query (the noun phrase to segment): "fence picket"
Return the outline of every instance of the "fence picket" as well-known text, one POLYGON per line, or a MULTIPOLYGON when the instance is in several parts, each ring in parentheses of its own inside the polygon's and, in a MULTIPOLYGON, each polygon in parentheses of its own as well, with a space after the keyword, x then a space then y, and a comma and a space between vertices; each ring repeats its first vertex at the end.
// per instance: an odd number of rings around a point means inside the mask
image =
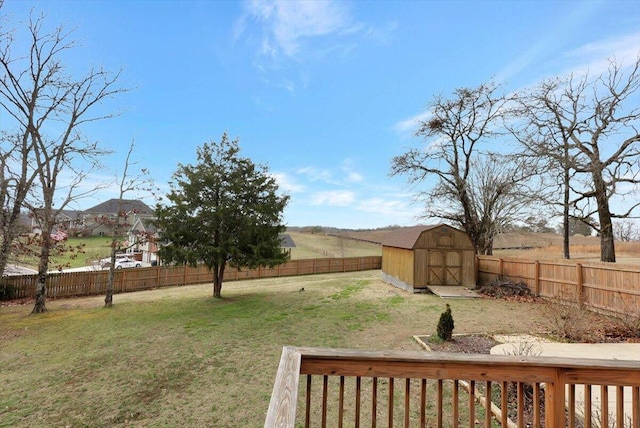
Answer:
MULTIPOLYGON (((136 291, 169 286, 178 286, 211 282, 211 275, 205 266, 192 267, 188 266, 155 266, 151 267, 115 271, 114 292, 136 291)), ((225 272, 225 282, 244 279, 291 276, 348 271, 381 269, 381 257, 377 256, 346 258, 341 265, 335 265, 332 259, 323 259, 317 264, 315 259, 290 260, 281 266, 270 268, 244 269, 227 268, 225 272)), ((47 279, 47 296, 54 298, 104 294, 106 290, 106 282, 107 271, 99 271, 60 273, 51 273, 47 279)), ((34 297, 37 280, 37 275, 21 275, 19 276, 8 276, 3 279, 3 284, 11 289, 8 300, 34 297)))

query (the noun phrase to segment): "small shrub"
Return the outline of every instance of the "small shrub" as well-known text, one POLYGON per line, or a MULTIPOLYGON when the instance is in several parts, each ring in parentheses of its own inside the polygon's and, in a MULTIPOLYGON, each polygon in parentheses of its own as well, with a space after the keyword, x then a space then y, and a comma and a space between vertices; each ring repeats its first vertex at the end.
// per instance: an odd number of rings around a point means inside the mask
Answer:
POLYGON ((439 321, 437 325, 437 335, 441 340, 446 341, 451 340, 454 327, 454 318, 453 320, 451 309, 449 303, 446 306, 447 309, 441 315, 439 321))

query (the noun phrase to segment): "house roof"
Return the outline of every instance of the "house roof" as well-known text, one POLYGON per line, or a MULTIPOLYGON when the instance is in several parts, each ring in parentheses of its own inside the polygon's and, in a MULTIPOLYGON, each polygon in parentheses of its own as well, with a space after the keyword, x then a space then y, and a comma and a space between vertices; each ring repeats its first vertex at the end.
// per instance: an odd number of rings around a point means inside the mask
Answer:
POLYGON ((416 242, 423 232, 429 230, 442 226, 444 224, 436 224, 434 225, 423 225, 404 228, 396 230, 390 233, 385 238, 382 243, 383 246, 407 249, 413 249, 416 242))
POLYGON ((286 234, 280 234, 279 236, 281 240, 281 247, 284 248, 294 248, 297 246, 296 245, 290 235, 286 234))
POLYGON ((145 233, 154 234, 158 231, 154 219, 144 218, 137 218, 131 228, 131 232, 135 234, 140 233, 145 233))
MULTIPOLYGON (((138 214, 153 214, 154 210, 140 200, 131 200, 123 199, 121 202, 121 210, 128 212, 134 212, 138 214)), ((99 204, 86 210, 87 213, 117 213, 119 200, 120 199, 114 198, 99 204)))

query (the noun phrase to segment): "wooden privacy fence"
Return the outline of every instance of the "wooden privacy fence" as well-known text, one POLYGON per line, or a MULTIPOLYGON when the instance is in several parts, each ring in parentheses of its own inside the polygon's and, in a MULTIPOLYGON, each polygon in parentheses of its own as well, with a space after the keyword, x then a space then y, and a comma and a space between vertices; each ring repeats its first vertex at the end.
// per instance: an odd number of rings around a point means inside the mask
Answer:
POLYGON ((478 282, 488 283, 498 278, 524 282, 536 296, 547 297, 576 303, 589 308, 640 317, 640 269, 616 265, 594 264, 584 264, 577 262, 532 261, 516 259, 509 259, 486 256, 477 256, 478 282))
MULTIPOLYGON (((381 269, 381 256, 316 259, 292 260, 272 268, 242 269, 228 268, 225 271, 224 281, 229 281, 328 273, 346 272, 381 269)), ((158 266, 147 268, 123 269, 115 270, 114 293, 137 291, 161 287, 197 284, 212 282, 212 273, 204 266, 194 268, 187 266, 158 266)), ((47 296, 53 298, 100 294, 105 294, 108 271, 97 270, 84 272, 54 273, 47 276, 47 296)), ((13 299, 34 297, 38 275, 23 275, 3 277, 3 285, 5 289, 5 299, 13 299)))

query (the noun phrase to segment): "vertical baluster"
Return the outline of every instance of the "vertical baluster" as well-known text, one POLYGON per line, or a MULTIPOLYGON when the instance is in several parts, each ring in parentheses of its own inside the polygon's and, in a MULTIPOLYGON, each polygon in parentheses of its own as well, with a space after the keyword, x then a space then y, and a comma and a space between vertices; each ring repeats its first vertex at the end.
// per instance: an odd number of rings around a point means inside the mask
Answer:
POLYGON ((491 413, 492 393, 491 389, 492 387, 492 381, 486 381, 485 396, 485 428, 491 428, 492 412, 491 413))
POLYGON ((508 382, 503 381, 501 385, 501 426, 504 428, 508 426, 508 382))
POLYGON ((344 376, 340 376, 339 397, 339 415, 338 428, 342 428, 343 426, 344 414, 344 392, 345 378, 344 376))
POLYGON ((524 428, 524 391, 522 382, 518 382, 517 385, 517 424, 519 428, 524 428))
POLYGON ((377 377, 373 377, 372 382, 372 423, 371 427, 376 428, 377 422, 377 396, 378 386, 377 377))
POLYGON ((409 428, 410 424, 409 425, 410 419, 410 378, 406 378, 405 381, 405 407, 404 414, 405 428, 409 428))
POLYGON ((609 415, 608 406, 608 385, 601 385, 601 427, 607 428, 609 427, 608 422, 609 415))
POLYGON ((442 428, 443 426, 443 383, 442 379, 438 379, 437 388, 437 428, 442 428))
POLYGON ((394 408, 393 404, 394 388, 394 378, 389 378, 389 387, 388 408, 388 427, 391 428, 393 427, 393 412, 394 408))
POLYGON ((420 404, 420 428, 426 428, 426 389, 427 383, 426 379, 421 379, 421 383, 420 404))
POLYGON ((625 416, 624 409, 624 386, 617 386, 616 393, 616 428, 624 428, 624 420, 625 416))
POLYGON ((323 378, 323 382, 322 403, 322 407, 321 424, 322 428, 326 428, 327 418, 327 411, 328 389, 328 375, 324 375, 323 378))
POLYGON ((452 397, 452 427, 458 427, 459 419, 459 380, 454 380, 453 384, 452 397))
POLYGON ((632 388, 632 428, 640 428, 640 387, 636 386, 632 388))
POLYGON ((310 423, 311 401, 311 391, 312 377, 309 373, 309 375, 307 375, 306 394, 306 408, 305 423, 305 427, 308 428, 310 427, 310 423))
POLYGON ((571 384, 569 387, 568 399, 569 405, 568 403, 569 427, 571 428, 575 427, 576 419, 576 412, 575 405, 576 407, 575 394, 575 384, 571 384))
POLYGON ((540 383, 534 383, 533 386, 533 424, 534 428, 541 428, 541 422, 540 411, 541 407, 540 398, 540 383))
POLYGON ((469 405, 468 403, 469 409, 469 427, 471 428, 475 428, 475 382, 476 381, 472 380, 469 383, 469 405))
POLYGON ((356 393, 355 414, 355 428, 360 428, 360 416, 361 394, 361 377, 357 375, 356 380, 356 393))
POLYGON ((584 428, 592 428, 592 394, 591 385, 587 384, 583 387, 585 388, 584 397, 585 401, 584 402, 585 411, 584 409, 584 428))

